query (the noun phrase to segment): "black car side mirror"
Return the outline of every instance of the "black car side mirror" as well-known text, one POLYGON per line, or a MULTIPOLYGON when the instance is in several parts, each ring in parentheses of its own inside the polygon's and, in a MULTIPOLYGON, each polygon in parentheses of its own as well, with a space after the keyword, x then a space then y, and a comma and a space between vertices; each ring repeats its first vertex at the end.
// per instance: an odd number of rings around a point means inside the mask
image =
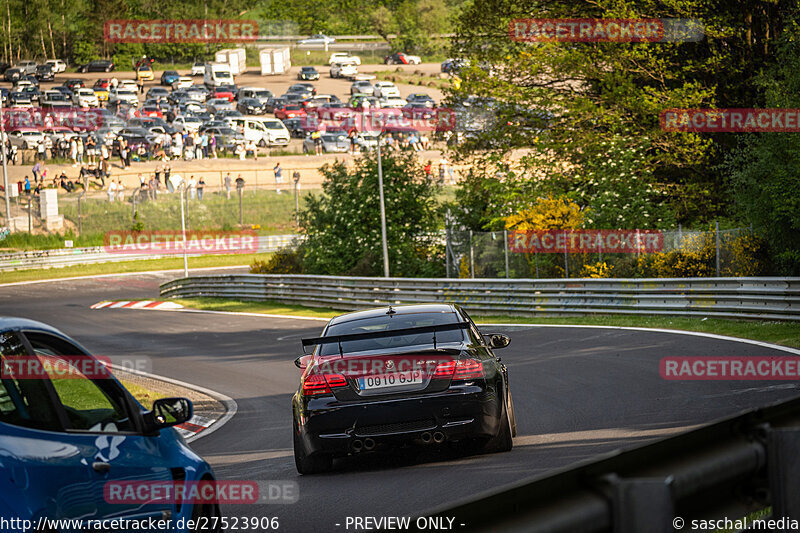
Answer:
POLYGON ((311 360, 312 356, 313 355, 303 355, 294 360, 294 363, 297 368, 302 369, 306 369, 309 364, 311 360))
POLYGON ((154 401, 152 410, 144 415, 151 432, 165 428, 181 424, 191 419, 193 415, 193 405, 190 399, 184 398, 164 398, 154 401))
POLYGON ((510 344, 511 340, 508 336, 501 334, 488 334, 489 339, 489 343, 491 347, 497 349, 506 347, 510 344))

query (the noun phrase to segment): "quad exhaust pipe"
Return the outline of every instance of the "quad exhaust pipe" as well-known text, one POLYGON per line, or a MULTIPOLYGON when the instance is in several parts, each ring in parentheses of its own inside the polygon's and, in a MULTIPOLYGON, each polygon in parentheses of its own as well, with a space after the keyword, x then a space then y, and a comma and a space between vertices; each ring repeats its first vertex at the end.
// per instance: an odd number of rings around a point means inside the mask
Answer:
POLYGON ((442 432, 438 431, 433 434, 433 439, 435 443, 439 444, 445 441, 446 440, 446 436, 442 432))
POLYGON ((423 432, 420 438, 421 440, 424 444, 429 444, 432 442, 433 438, 430 432, 423 432))
POLYGON ((369 451, 374 449, 376 444, 374 440, 370 438, 368 438, 363 441, 363 449, 367 451, 369 451))
POLYGON ((351 447, 353 451, 357 453, 362 451, 363 447, 364 449, 364 443, 359 439, 357 439, 352 442, 351 447))

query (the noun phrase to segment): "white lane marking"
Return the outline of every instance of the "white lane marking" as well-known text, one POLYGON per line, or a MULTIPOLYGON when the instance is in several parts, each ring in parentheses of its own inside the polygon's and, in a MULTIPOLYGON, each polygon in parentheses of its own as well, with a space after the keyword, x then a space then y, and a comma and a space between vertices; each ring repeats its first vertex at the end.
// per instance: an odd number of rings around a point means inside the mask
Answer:
POLYGON ((498 323, 489 323, 487 324, 477 324, 480 328, 503 327, 539 327, 544 328, 548 327, 559 328, 582 328, 605 329, 611 329, 666 333, 686 335, 703 337, 742 343, 783 351, 796 355, 800 355, 800 349, 793 348, 750 339, 733 337, 709 333, 658 328, 594 325, 576 325, 554 324, 528 324, 498 323))
MULTIPOLYGON (((40 283, 47 283, 101 278, 130 276, 160 274, 176 272, 183 272, 182 268, 177 269, 159 270, 118 273, 94 275, 69 277, 54 278, 39 280, 33 280, 0 284, 0 287, 35 284, 40 283)), ((237 265, 217 267, 205 267, 194 269, 198 271, 246 268, 250 266, 249 265, 237 265)))
POLYGON ((219 429, 232 419, 238 411, 238 406, 234 399, 226 395, 210 389, 193 384, 167 377, 153 374, 135 369, 118 367, 112 364, 110 368, 158 380, 194 390, 208 395, 218 400, 224 405, 226 410, 225 414, 214 422, 211 426, 204 430, 185 439, 187 443, 209 435, 219 429))

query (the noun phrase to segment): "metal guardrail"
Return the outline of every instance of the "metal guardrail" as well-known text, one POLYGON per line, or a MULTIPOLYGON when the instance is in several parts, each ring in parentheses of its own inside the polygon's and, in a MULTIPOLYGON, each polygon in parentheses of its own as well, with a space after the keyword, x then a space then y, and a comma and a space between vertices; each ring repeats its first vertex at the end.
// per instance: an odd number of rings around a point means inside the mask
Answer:
MULTIPOLYGON (((47 250, 29 251, 6 254, 0 254, 0 272, 5 271, 28 269, 59 267, 87 264, 126 261, 150 259, 169 257, 183 257, 180 253, 161 254, 151 253, 118 253, 107 251, 103 246, 95 247, 73 248, 47 250)), ((290 245, 297 236, 292 235, 257 236, 258 247, 257 253, 273 252, 290 245)), ((190 257, 204 254, 189 253, 190 257)))
MULTIPOLYGON (((752 512, 772 506, 771 515, 758 518, 769 520, 800 520, 800 461, 796 460, 800 442, 800 398, 761 409, 754 409, 698 429, 624 452, 613 452, 598 460, 593 460, 557 473, 432 511, 428 516, 452 518, 459 531, 492 531, 538 533, 608 532, 619 533, 667 533, 701 529, 721 531, 740 529, 732 526, 692 528, 692 520, 740 519, 752 512)), ((756 527, 751 516, 746 530, 790 531, 793 527, 756 527)))
POLYGON ((181 278, 162 284, 161 292, 162 297, 212 297, 248 300, 273 300, 297 304, 346 310, 362 309, 389 304, 448 302, 462 304, 473 314, 547 315, 590 315, 594 314, 667 315, 800 321, 800 278, 681 278, 659 279, 443 279, 381 278, 292 275, 239 274, 181 278))

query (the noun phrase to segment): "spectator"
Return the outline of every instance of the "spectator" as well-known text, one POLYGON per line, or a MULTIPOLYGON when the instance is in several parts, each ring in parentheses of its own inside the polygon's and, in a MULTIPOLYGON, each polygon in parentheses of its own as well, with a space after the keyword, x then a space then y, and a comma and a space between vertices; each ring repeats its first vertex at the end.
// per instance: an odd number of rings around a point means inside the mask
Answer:
POLYGON ((432 176, 432 161, 428 160, 425 166, 424 167, 424 171, 427 179, 430 179, 432 176))
POLYGON ((438 183, 440 184, 444 184, 447 161, 444 157, 440 161, 438 169, 438 183))
POLYGON ((126 141, 125 156, 125 168, 127 168, 131 166, 132 147, 128 146, 127 142, 126 141))
POLYGON ((46 151, 46 146, 45 142, 40 142, 38 143, 37 144, 37 158, 40 160, 46 160, 47 156, 46 151))
POLYGON ((213 159, 217 159, 217 140, 216 135, 212 134, 209 139, 209 150, 212 155, 213 159))
MULTIPOLYGON (((164 179, 165 183, 168 183, 170 180, 171 172, 171 168, 168 164, 163 167, 163 171, 164 179)), ((160 188, 160 182, 157 181, 157 183, 160 188)))
POLYGON ((312 140, 314 141, 315 147, 315 155, 322 155, 323 149, 322 134, 320 130, 315 130, 311 135, 312 140))
POLYGON ((253 155, 255 160, 258 161, 257 148, 255 144, 254 141, 251 140, 246 143, 246 157, 252 154, 253 155))
POLYGON ((188 181, 188 186, 189 198, 193 200, 196 199, 196 191, 197 183, 195 179, 194 175, 191 175, 188 181))
POLYGON ((70 141, 70 157, 73 163, 72 165, 73 167, 77 167, 78 166, 77 159, 77 155, 78 151, 76 139, 72 138, 70 141))
POLYGON ((195 155, 196 159, 201 160, 203 159, 203 153, 201 137, 198 132, 193 132, 193 143, 195 147, 195 155))
POLYGON ((194 145, 193 138, 191 134, 187 132, 184 136, 183 142, 184 148, 184 159, 188 161, 194 159, 194 145))
POLYGON ((178 158, 182 156, 183 152, 183 137, 180 132, 176 132, 173 137, 171 148, 171 152, 172 156, 178 158))
POLYGON ((239 159, 241 160, 245 160, 246 156, 246 154, 245 145, 242 143, 238 143, 235 149, 235 154, 238 155, 239 159))
POLYGON ((200 137, 200 141, 202 154, 203 158, 208 159, 209 157, 209 138, 208 133, 204 132, 200 137))
POLYGON ((120 178, 118 181, 117 179, 117 197, 120 202, 124 202, 124 194, 125 188, 120 178))
POLYGON ((84 148, 83 140, 79 137, 76 138, 77 157, 77 161, 78 165, 83 164, 84 148))
POLYGON ((31 184, 29 180, 28 176, 25 176, 24 183, 24 192, 29 195, 31 192, 31 184))
POLYGON ((54 146, 53 139, 49 136, 46 135, 44 141, 45 155, 46 157, 48 153, 52 158, 57 158, 57 150, 54 146))
POLYGON ((235 181, 236 185, 237 192, 240 196, 243 192, 245 184, 245 180, 243 178, 241 174, 239 174, 235 181))
POLYGON ((350 151, 351 155, 354 155, 356 150, 357 140, 357 132, 355 128, 351 128, 348 134, 348 135, 350 142, 350 151))
POLYGON ((202 201, 204 192, 205 182, 203 177, 201 176, 197 184, 197 196, 198 200, 202 201))
POLYGON ((157 197, 158 185, 154 177, 151 177, 148 184, 149 186, 149 193, 150 197, 153 201, 157 201, 157 197))
POLYGON ((113 202, 115 201, 117 186, 115 181, 110 179, 109 184, 107 190, 108 200, 109 202, 113 202))
MULTIPOLYGON (((32 172, 34 179, 34 183, 37 183, 40 170, 41 170, 41 163, 37 161, 32 168, 32 172)), ((26 179, 27 181, 27 176, 26 179)))
POLYGON ((281 185, 283 181, 282 176, 282 170, 279 161, 273 169, 274 173, 277 194, 281 194, 281 185))
POLYGON ((92 134, 87 135, 85 146, 86 150, 86 154, 89 164, 95 165, 96 161, 96 142, 92 134))
POLYGON ((228 200, 230 199, 231 187, 231 178, 230 173, 227 173, 224 178, 223 183, 224 181, 224 187, 226 192, 226 196, 228 200))
POLYGON ((142 77, 138 76, 137 77, 137 84, 139 91, 140 94, 143 94, 144 90, 144 80, 142 77))

